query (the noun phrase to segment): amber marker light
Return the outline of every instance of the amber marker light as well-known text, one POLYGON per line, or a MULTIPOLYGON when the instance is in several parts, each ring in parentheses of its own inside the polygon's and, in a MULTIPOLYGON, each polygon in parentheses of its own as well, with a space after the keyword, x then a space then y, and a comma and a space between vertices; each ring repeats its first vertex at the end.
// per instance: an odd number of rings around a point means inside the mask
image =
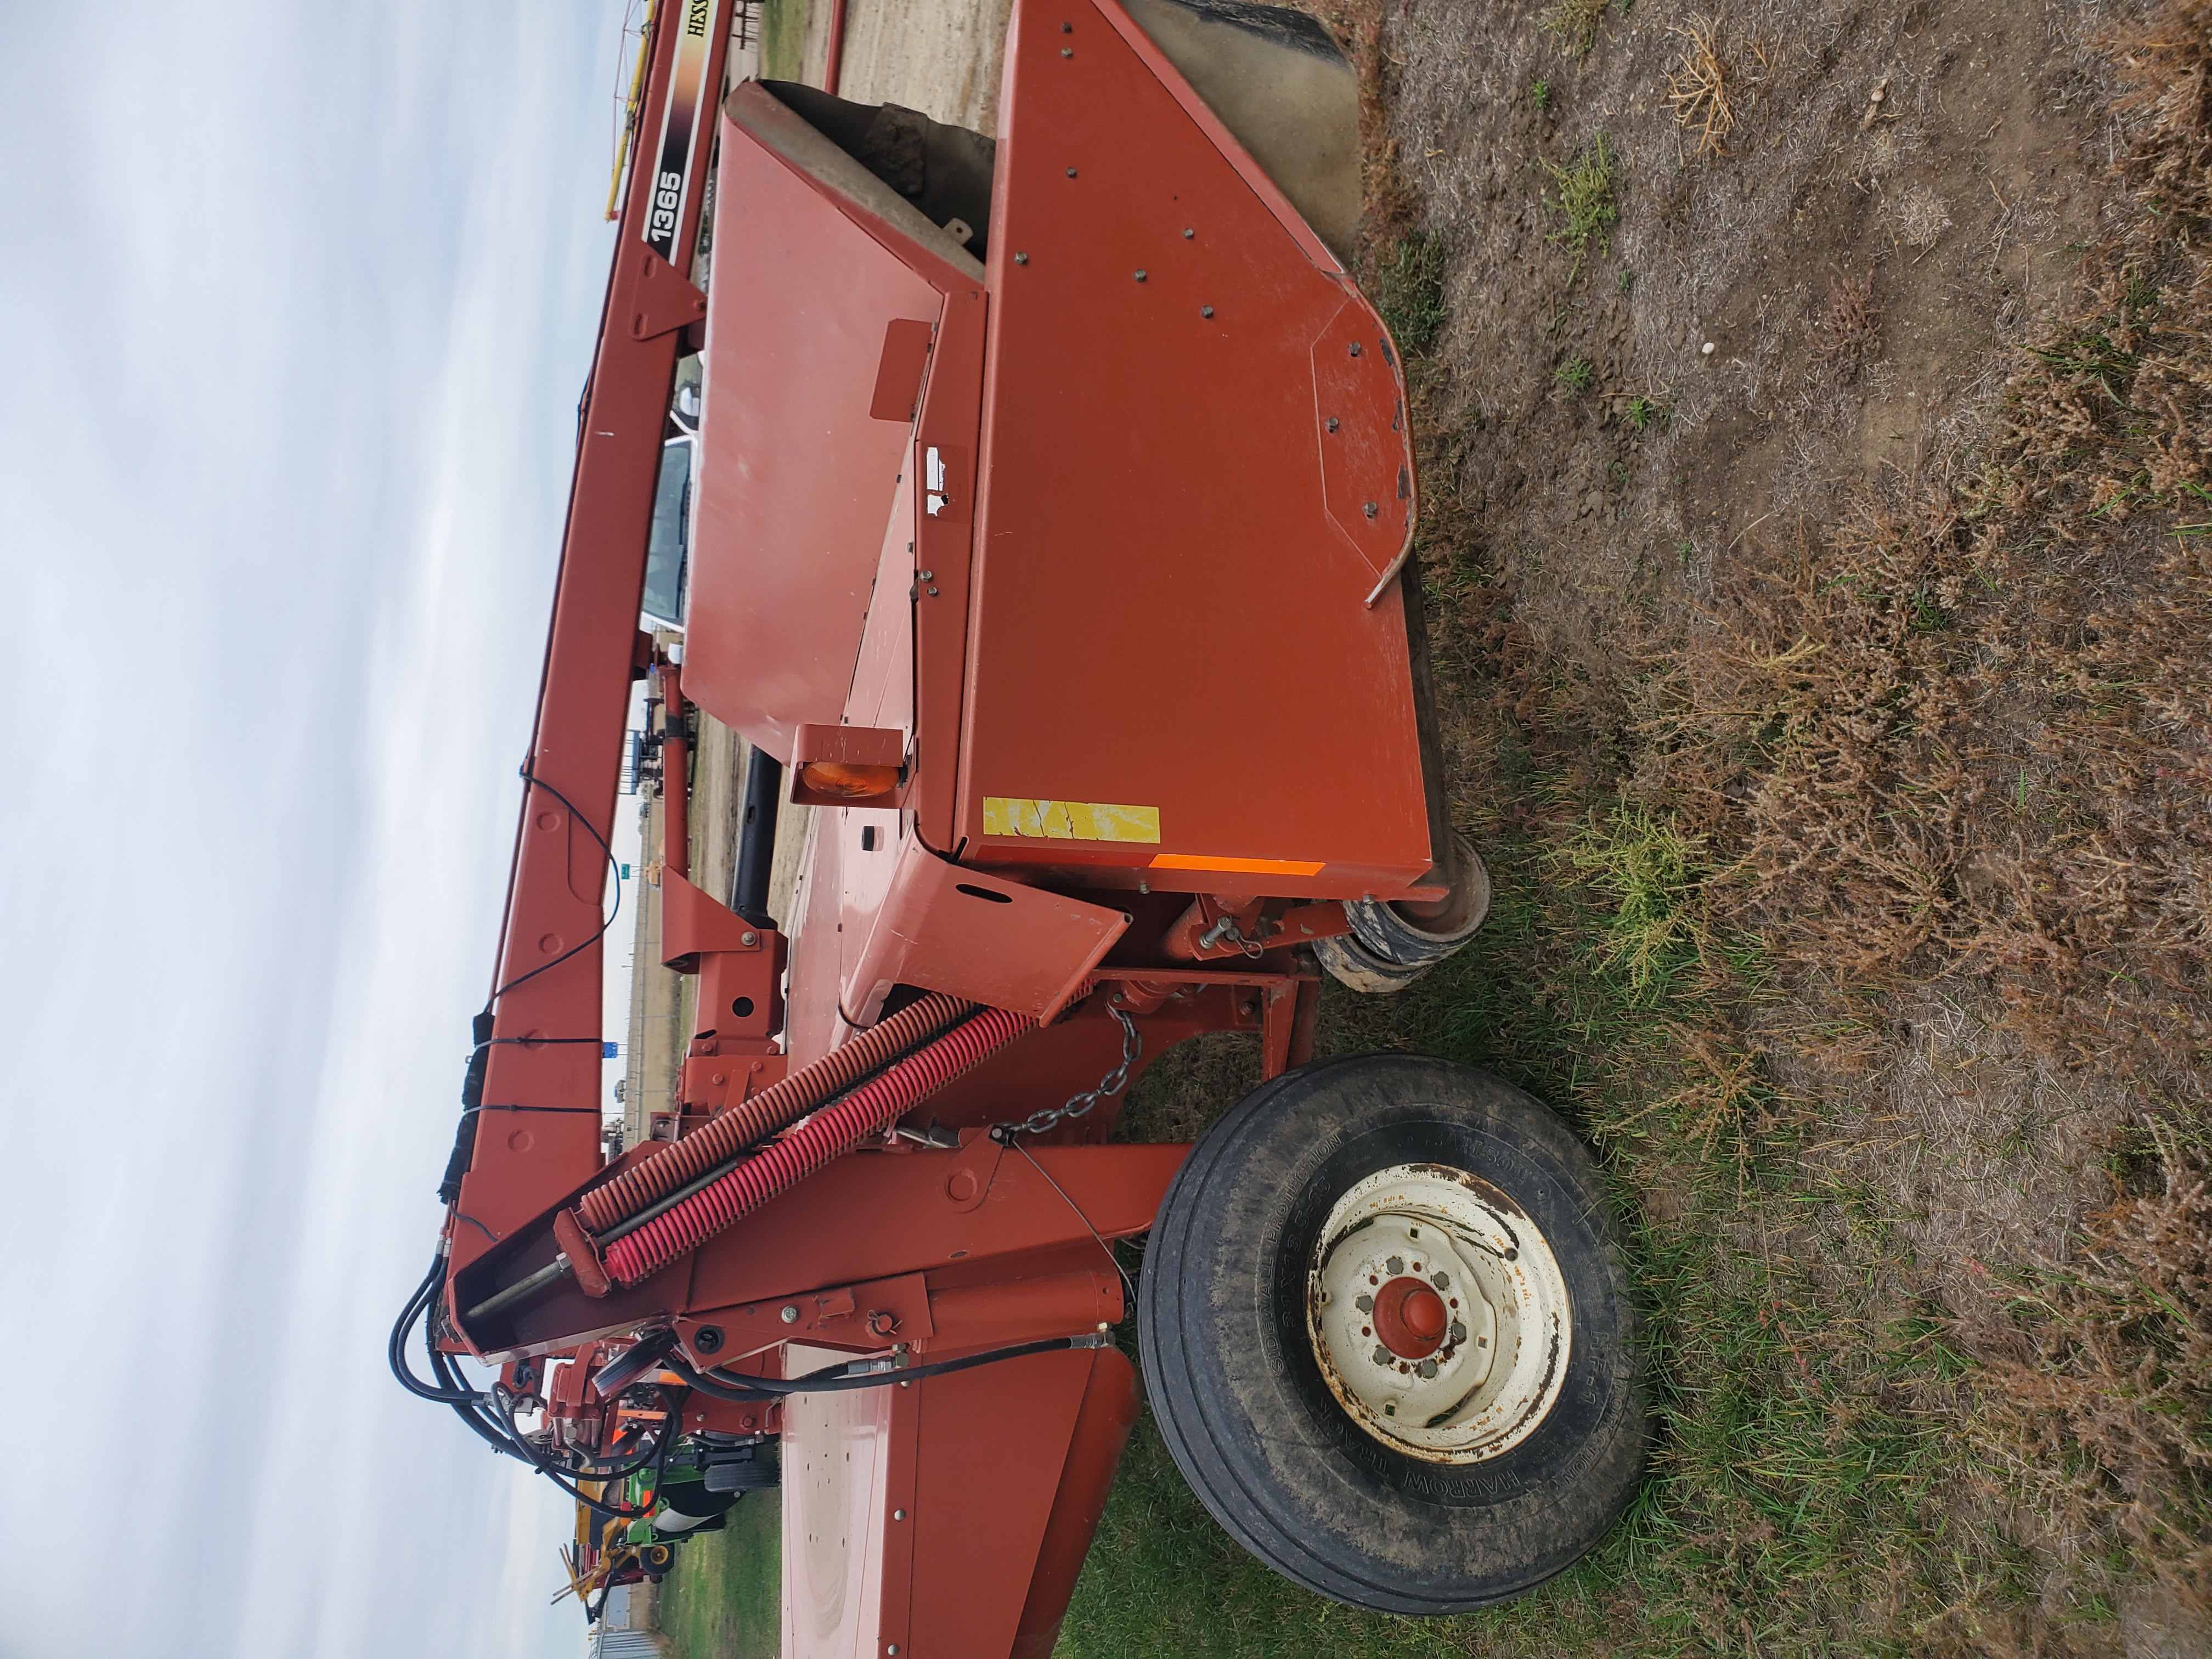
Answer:
POLYGON ((898 784, 898 769, 892 766, 857 764, 834 761, 809 761, 800 768, 800 776, 807 788, 817 793, 843 799, 862 799, 891 793, 898 784))
POLYGON ((1158 869, 1255 873, 1310 878, 1324 869, 1325 861, 1229 858, 1204 855, 1162 854, 1152 858, 1149 867, 1158 869))

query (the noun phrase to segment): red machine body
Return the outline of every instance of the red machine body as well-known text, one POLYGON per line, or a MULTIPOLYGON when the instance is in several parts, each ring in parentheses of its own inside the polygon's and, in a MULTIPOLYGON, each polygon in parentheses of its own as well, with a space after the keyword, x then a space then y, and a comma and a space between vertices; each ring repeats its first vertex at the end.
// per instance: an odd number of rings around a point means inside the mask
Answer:
MULTIPOLYGON (((1201 1031, 1256 1031, 1269 1077, 1310 1054, 1318 977, 1304 943, 1345 932, 1343 901, 1444 896, 1450 855, 1425 734, 1419 615, 1398 581, 1416 510, 1401 378, 1389 335, 1334 254, 1152 38, 1114 0, 1016 0, 982 262, 763 83, 721 88, 726 0, 660 12, 576 471, 492 1008, 454 1173, 434 1341, 507 1366, 574 1352, 568 1390, 636 1333, 671 1333, 683 1362, 730 1377, 788 1378, 859 1354, 911 1366, 1104 1329, 1126 1314, 1121 1277, 1099 1243, 1145 1231, 1185 1148, 1112 1142, 1118 1088, 1083 1118, 994 1137, 1112 1073, 1133 1027, 1144 1062, 1201 1031), (676 1144, 648 1141, 606 1163, 599 1136, 601 896, 630 684, 656 672, 671 733, 689 699, 790 767, 793 798, 815 805, 788 934, 745 920, 687 879, 682 738, 667 754, 662 951, 700 985, 676 1144), (831 1104, 750 1149, 802 1166, 633 1280, 606 1221, 620 1180, 808 1076, 925 994, 1010 1018, 985 1057, 888 1123, 814 1156, 831 1104), (705 396, 688 617, 680 667, 636 630, 647 526, 675 362, 703 347, 705 396), (690 280, 712 161, 711 298, 690 280)), ((765 1406, 690 1394, 687 1429, 783 1434, 786 1654, 960 1656, 1048 1653, 1138 1406, 1133 1367, 1115 1348, 1094 1346, 765 1406)), ((641 1242, 688 1225, 697 1193, 629 1225, 641 1242)))

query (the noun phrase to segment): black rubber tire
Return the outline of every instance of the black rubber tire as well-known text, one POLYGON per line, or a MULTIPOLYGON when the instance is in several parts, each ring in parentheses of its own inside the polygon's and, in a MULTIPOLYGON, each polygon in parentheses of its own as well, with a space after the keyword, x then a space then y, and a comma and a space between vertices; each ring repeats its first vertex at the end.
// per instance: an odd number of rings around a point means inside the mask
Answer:
POLYGON ((1647 1426, 1636 1370, 1634 1318, 1600 1181, 1589 1155, 1562 1122, 1535 1099, 1488 1074, 1435 1058, 1369 1054, 1310 1064, 1261 1086, 1206 1132, 1171 1184, 1152 1233, 1139 1295, 1139 1338, 1150 1403, 1176 1465, 1216 1520, 1253 1554, 1297 1584, 1352 1606, 1402 1614, 1441 1615, 1480 1607, 1524 1592, 1568 1567, 1601 1540, 1628 1502, 1641 1473, 1647 1426), (1367 1435, 1336 1405, 1315 1359, 1304 1322, 1308 1261, 1334 1201, 1368 1173, 1422 1161, 1474 1170, 1523 1206, 1553 1250, 1567 1288, 1571 1323, 1567 1376, 1553 1407, 1529 1437, 1488 1462, 1449 1466, 1417 1460, 1367 1435))
POLYGON ((1407 988, 1428 972, 1429 963, 1405 966, 1380 957, 1367 949, 1355 934, 1326 936, 1315 941, 1312 947, 1318 963, 1340 983, 1361 994, 1391 994, 1407 988))
POLYGON ((762 1447, 750 1462, 723 1463, 710 1468, 704 1483, 708 1491, 741 1495, 746 1492, 774 1489, 780 1486, 780 1464, 772 1447, 762 1447))
POLYGON ((1457 836, 1460 896, 1467 908, 1455 924, 1443 930, 1404 915, 1392 903, 1369 899, 1348 902, 1345 908, 1354 938, 1369 954, 1384 963, 1417 970, 1441 961, 1456 952, 1476 935, 1487 918, 1492 892, 1486 866, 1464 836, 1457 836))
POLYGON ((639 1547, 638 1556, 640 1565, 650 1576, 659 1577, 672 1570, 675 1561, 675 1546, 665 1543, 655 1543, 639 1547))

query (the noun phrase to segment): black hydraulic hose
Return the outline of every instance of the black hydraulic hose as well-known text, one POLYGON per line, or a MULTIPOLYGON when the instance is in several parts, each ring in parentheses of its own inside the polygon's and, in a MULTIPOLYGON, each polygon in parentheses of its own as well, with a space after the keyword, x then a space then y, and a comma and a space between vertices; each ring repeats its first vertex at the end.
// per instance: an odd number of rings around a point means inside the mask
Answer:
POLYGON ((782 794, 782 764, 756 745, 748 756, 731 909, 755 927, 772 927, 775 924, 767 908, 775 852, 777 814, 782 794))
POLYGON ((447 1258, 442 1248, 392 1328, 387 1344, 387 1359, 394 1376, 410 1393, 436 1403, 463 1405, 477 1399, 477 1390, 455 1389, 424 1382, 412 1370, 404 1352, 408 1334, 418 1321, 425 1321, 425 1340, 428 1346, 428 1331, 426 1316, 442 1279, 447 1258))
POLYGON ((599 1513, 617 1519, 636 1520, 650 1516, 651 1505, 637 1510, 610 1505, 583 1492, 576 1481, 624 1479, 650 1464, 656 1469, 653 1490, 656 1502, 665 1479, 666 1463, 677 1442, 682 1437, 678 1415, 672 1401, 658 1442, 651 1456, 625 1469, 619 1474, 577 1472, 573 1481, 567 1472, 558 1471, 540 1458, 513 1424, 514 1397, 501 1393, 499 1407, 504 1429, 525 1461, 565 1493, 599 1513))
MULTIPOLYGON (((715 1399, 750 1404, 800 1394, 876 1388, 964 1370, 1036 1354, 1110 1346, 1110 1337, 1103 1331, 1073 1336, 1047 1339, 917 1366, 848 1375, 843 1366, 796 1379, 745 1378, 741 1383, 729 1373, 702 1374, 691 1369, 678 1353, 662 1362, 700 1391, 715 1399)), ((876 1364, 877 1361, 853 1362, 876 1364)))
MULTIPOLYGON (((441 1250, 392 1328, 386 1355, 396 1378, 416 1397, 449 1406, 465 1425, 499 1453, 526 1462, 593 1509, 617 1517, 635 1518, 635 1513, 593 1500, 563 1481, 536 1455, 534 1449, 514 1427, 511 1409, 501 1408, 496 1414, 487 1407, 495 1396, 466 1385, 452 1358, 436 1347, 426 1315, 442 1281, 446 1257, 441 1250), (417 1322, 423 1323, 424 1344, 435 1383, 427 1383, 413 1370, 405 1356, 406 1338, 417 1322)), ((670 1401, 667 1422, 652 1450, 638 1459, 602 1470, 589 1468, 572 1472, 577 1480, 621 1480, 650 1466, 664 1465, 679 1434, 675 1402, 670 1401)))

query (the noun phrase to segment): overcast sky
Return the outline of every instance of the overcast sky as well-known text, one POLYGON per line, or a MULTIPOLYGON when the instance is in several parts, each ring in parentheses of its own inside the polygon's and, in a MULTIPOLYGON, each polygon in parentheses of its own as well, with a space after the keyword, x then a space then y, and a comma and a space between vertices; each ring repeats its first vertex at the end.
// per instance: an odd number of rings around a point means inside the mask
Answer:
POLYGON ((611 244, 604 206, 621 1, 392 0, 362 8, 240 1, 61 7, 0 6, 0 978, 10 1212, 0 1281, 11 1419, 9 1498, 0 1507, 0 1656, 570 1655, 581 1642, 574 1602, 549 1609, 570 1510, 385 1374, 384 1333, 430 1257, 471 1014, 486 992, 574 434, 611 244))

